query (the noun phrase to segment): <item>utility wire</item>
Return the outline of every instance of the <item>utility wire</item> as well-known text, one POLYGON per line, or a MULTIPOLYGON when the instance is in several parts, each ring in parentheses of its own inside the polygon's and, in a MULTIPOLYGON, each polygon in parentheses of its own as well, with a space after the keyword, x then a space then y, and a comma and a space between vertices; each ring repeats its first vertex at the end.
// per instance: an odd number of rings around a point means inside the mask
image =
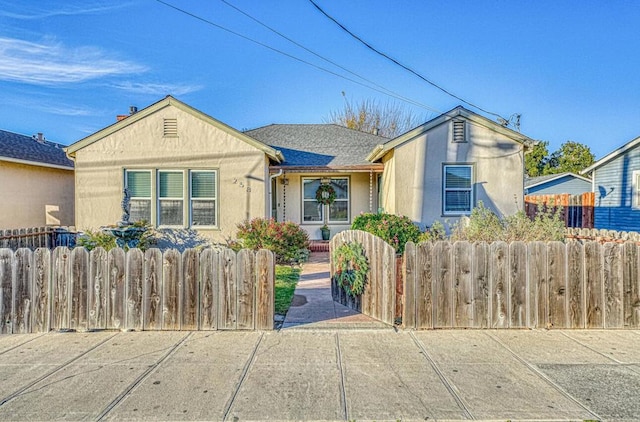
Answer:
POLYGON ((223 3, 237 11, 275 34, 324 61, 333 65, 356 77, 381 89, 388 93, 387 95, 389 95, 406 102, 437 113, 441 114, 441 111, 403 96, 402 95, 390 90, 379 84, 362 76, 323 56, 299 43, 275 29, 269 26, 253 16, 225 0, 219 0, 223 3))
POLYGON ((283 51, 222 26, 214 22, 187 11, 162 0, 155 1, 204 23, 215 27, 236 36, 265 48, 299 62, 348 81, 383 94, 390 96, 399 100, 404 101, 437 113, 442 113, 439 111, 394 93, 384 88, 377 88, 345 76, 328 69, 299 58, 283 51))
POLYGON ((424 81, 448 95, 472 107, 491 115, 495 116, 508 122, 508 119, 505 119, 498 114, 487 110, 470 102, 467 101, 428 79, 416 71, 405 65, 381 51, 377 49, 357 35, 352 32, 333 17, 326 12, 313 0, 308 0, 312 5, 326 17, 332 21, 344 31, 371 50, 413 74, 424 81))

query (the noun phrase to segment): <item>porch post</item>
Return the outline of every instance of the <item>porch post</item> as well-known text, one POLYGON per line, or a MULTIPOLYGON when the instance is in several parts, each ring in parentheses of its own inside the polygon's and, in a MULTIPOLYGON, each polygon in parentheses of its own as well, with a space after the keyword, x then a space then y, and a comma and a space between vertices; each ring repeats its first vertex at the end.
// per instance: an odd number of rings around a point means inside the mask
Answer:
POLYGON ((369 213, 373 212, 373 172, 374 171, 370 170, 369 175, 369 213))

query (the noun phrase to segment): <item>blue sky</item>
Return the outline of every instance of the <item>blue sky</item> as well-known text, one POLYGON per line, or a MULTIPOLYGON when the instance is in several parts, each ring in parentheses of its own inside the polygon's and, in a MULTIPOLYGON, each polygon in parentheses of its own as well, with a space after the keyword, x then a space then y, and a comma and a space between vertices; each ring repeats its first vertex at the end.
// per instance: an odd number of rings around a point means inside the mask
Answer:
MULTIPOLYGON (((308 0, 208 0, 204 1, 162 0, 197 16, 299 59, 293 59, 180 12, 155 0, 107 1, 2 1, 0 12, 0 128, 28 135, 43 132, 48 139, 68 145, 114 122, 116 114, 126 114, 130 105, 144 108, 169 94, 236 128, 249 129, 273 123, 321 123, 344 104, 343 92, 350 101, 373 99, 380 103, 397 102, 426 120, 461 103, 367 49, 318 12, 308 0), (287 41, 245 16, 230 4, 309 49, 367 80, 362 80, 287 41), (302 62, 304 61, 370 86, 374 83, 414 103, 406 103, 302 62)), ((640 65, 639 3, 634 1, 437 1, 315 0, 322 8, 369 43, 467 101, 507 118, 516 113, 522 114, 521 131, 532 138, 549 141, 551 151, 569 139, 588 145, 598 158, 640 135, 640 65)))

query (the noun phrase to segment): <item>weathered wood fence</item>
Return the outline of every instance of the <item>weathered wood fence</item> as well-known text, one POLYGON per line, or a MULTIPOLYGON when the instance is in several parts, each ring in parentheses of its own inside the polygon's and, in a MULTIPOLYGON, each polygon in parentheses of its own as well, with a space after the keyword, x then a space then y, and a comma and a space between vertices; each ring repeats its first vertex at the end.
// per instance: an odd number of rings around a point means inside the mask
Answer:
POLYGON ((43 227, 12 229, 0 229, 0 248, 8 248, 14 250, 21 248, 28 248, 32 250, 41 247, 52 249, 57 246, 74 246, 75 242, 76 232, 75 227, 54 227, 48 226, 43 227))
POLYGON ((566 234, 567 238, 572 239, 586 241, 590 240, 597 241, 602 243, 607 242, 615 242, 622 243, 627 241, 640 242, 640 233, 636 232, 616 231, 612 230, 598 229, 590 228, 592 229, 581 228, 567 228, 567 232, 566 234))
POLYGON ((583 244, 579 242, 531 242, 496 243, 438 242, 434 243, 407 244, 404 257, 404 302, 403 325, 408 328, 604 328, 609 329, 640 328, 640 246, 632 242, 622 244, 590 242, 583 244))
POLYGON ((525 212, 530 218, 534 218, 540 209, 553 210, 558 207, 562 207, 561 212, 561 217, 565 222, 565 227, 590 228, 594 228, 594 217, 595 193, 591 192, 578 195, 563 194, 549 195, 525 195, 525 212))
POLYGON ((90 252, 82 248, 59 247, 53 250, 39 248, 34 251, 24 248, 18 250, 0 249, 0 333, 22 333, 45 332, 52 330, 98 330, 102 329, 137 330, 273 330, 275 265, 272 252, 265 250, 258 251, 242 250, 237 253, 228 249, 220 251, 187 249, 182 254, 175 250, 162 251, 150 248, 146 253, 134 248, 125 253, 122 249, 113 249, 107 252, 100 247, 90 252))
MULTIPOLYGON (((355 242, 362 243, 370 268, 367 284, 362 295, 356 298, 349 296, 332 280, 332 293, 334 300, 360 312, 382 321, 390 325, 394 324, 396 305, 396 257, 394 248, 380 238, 366 232, 357 230, 350 230, 337 233, 330 242, 330 251, 334 250, 344 243, 355 242)), ((331 261, 331 275, 335 274, 332 256, 331 261)))

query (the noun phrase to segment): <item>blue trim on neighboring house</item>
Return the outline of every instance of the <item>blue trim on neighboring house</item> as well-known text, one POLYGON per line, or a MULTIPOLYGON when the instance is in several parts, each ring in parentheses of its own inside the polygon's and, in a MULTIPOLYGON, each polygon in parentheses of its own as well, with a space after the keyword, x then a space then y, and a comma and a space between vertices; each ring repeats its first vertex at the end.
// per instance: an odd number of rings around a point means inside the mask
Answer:
POLYGON ((541 183, 535 186, 527 187, 525 189, 527 195, 563 194, 570 194, 575 195, 587 192, 591 192, 592 185, 591 182, 571 175, 566 175, 556 179, 541 183))
POLYGON ((624 152, 593 170, 595 198, 595 228, 622 231, 640 231, 640 208, 633 205, 633 171, 640 171, 640 146, 624 152))

